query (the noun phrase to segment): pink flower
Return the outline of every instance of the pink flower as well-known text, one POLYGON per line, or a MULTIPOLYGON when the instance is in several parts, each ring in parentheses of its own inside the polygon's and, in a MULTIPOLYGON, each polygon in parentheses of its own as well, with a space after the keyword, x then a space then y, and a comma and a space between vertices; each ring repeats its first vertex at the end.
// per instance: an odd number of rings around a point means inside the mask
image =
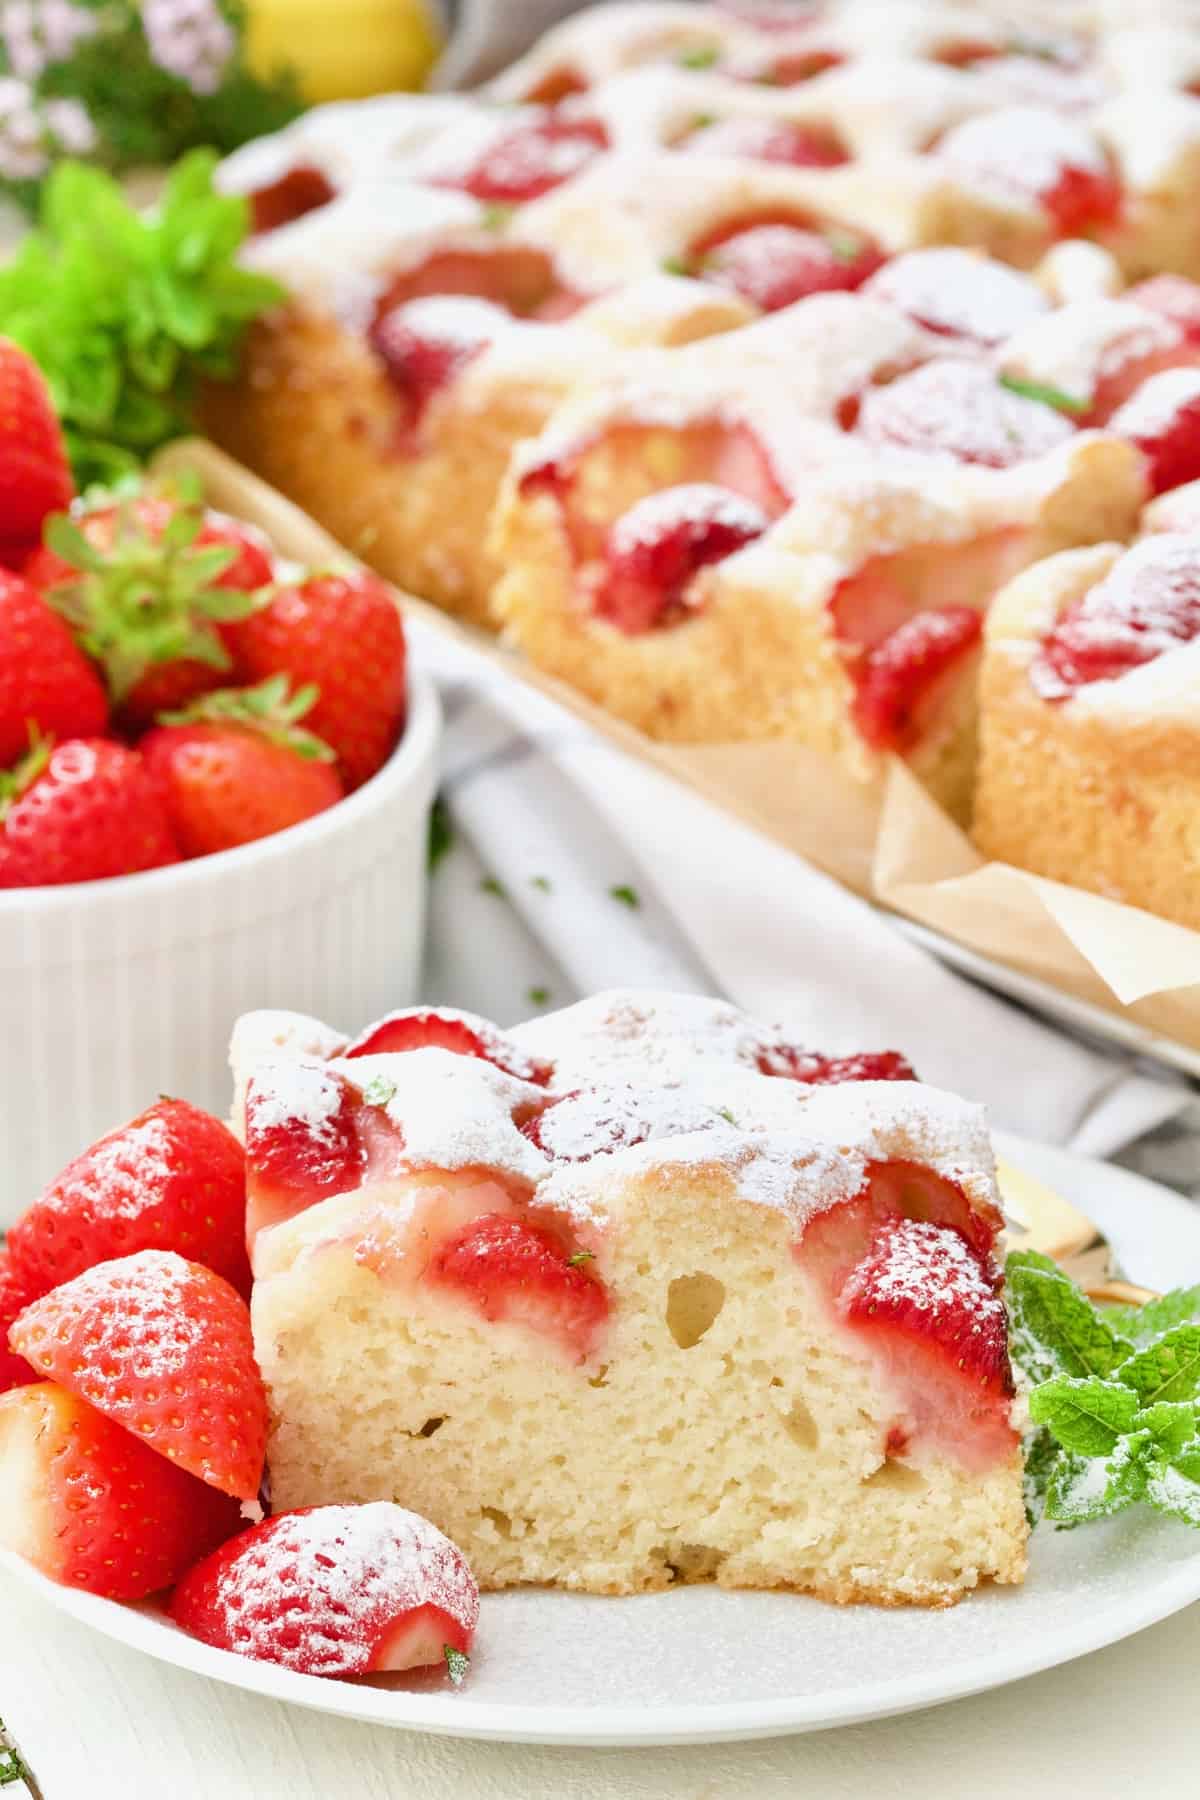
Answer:
POLYGON ((100 19, 97 13, 73 4, 68 0, 3 0, 0 10, 5 48, 13 73, 25 82, 33 82, 49 67, 69 60, 78 42, 99 30, 100 19))
POLYGON ((197 94, 210 94, 218 88, 236 47, 235 34, 213 0, 143 0, 142 21, 151 56, 162 69, 184 81, 197 94))
POLYGON ((48 162, 44 140, 44 124, 38 113, 36 98, 28 85, 17 77, 0 77, 0 176, 13 181, 36 180, 45 172, 48 162))

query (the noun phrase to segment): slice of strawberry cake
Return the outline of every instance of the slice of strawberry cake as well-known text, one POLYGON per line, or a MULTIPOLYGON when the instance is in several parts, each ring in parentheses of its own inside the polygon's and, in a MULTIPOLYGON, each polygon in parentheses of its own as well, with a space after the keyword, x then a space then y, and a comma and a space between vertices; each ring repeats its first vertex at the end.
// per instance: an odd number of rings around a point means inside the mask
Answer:
POLYGON ((279 1508, 393 1500, 424 1515, 462 1547, 484 1588, 543 1582, 595 1592, 632 1593, 689 1581, 808 1590, 831 1600, 943 1606, 985 1580, 1022 1580, 1026 1532, 1005 1315, 994 1251, 1000 1223, 989 1141, 979 1109, 918 1083, 899 1055, 828 1057, 804 1050, 719 1001, 618 991, 505 1033, 470 1015, 420 1010, 394 1016, 349 1044, 302 1017, 250 1015, 236 1028, 232 1057, 247 1150, 256 1350, 269 1393, 272 1499, 279 1508))
POLYGON ((974 839, 986 855, 1200 929, 1200 848, 1195 771, 1200 757, 1200 535, 1194 515, 1188 528, 1153 531, 1130 550, 1111 544, 1059 554, 1026 571, 999 597, 989 621, 981 680, 981 753, 974 822, 974 839))

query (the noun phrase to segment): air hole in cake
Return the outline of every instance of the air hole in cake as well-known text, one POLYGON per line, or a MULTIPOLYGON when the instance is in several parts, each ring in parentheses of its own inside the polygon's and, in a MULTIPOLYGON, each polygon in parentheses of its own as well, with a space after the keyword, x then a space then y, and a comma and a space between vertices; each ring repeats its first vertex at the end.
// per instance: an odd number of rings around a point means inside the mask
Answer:
POLYGON ((252 232, 257 235, 272 231, 288 224, 327 204, 336 197, 336 190, 323 173, 315 167, 300 165, 288 171, 276 181, 254 191, 248 196, 252 232))
POLYGON ((509 1514, 501 1510, 486 1506, 481 1509, 481 1517, 492 1525, 499 1536, 506 1540, 511 1539, 513 1532, 512 1520, 509 1514))
POLYGON ((704 1272, 674 1278, 668 1288, 666 1322, 673 1339, 680 1349, 690 1349, 700 1342, 718 1318, 725 1304, 726 1290, 723 1282, 704 1272))
POLYGON ((790 210, 773 210, 729 220, 689 245, 681 260, 681 269, 733 292, 767 314, 816 293, 856 290, 885 260, 876 242, 864 232, 790 210))
POLYGON ((727 1553, 703 1544, 682 1544, 671 1547, 670 1553, 652 1551, 651 1555, 661 1555, 674 1582, 682 1584, 715 1581, 721 1568, 727 1557, 727 1553))
POLYGON ((435 1435, 447 1421, 446 1416, 428 1418, 415 1435, 428 1439, 435 1435))
POLYGON ((891 1457, 887 1457, 884 1461, 864 1482, 864 1486, 875 1489, 885 1489, 892 1492, 916 1494, 927 1489, 928 1483, 921 1471, 891 1457))
POLYGON ((464 191, 483 202, 502 206, 517 205, 539 198, 578 173, 609 145, 609 134, 601 121, 580 111, 568 101, 565 105, 547 108, 523 119, 494 140, 476 161, 465 167, 430 176, 431 184, 464 191))
POLYGON ((1085 237, 1119 223, 1123 200, 1119 179, 1100 141, 1088 130, 1048 108, 1014 105, 970 119, 952 128, 937 141, 933 154, 947 174, 964 185, 1003 202, 1041 209, 1055 237, 1085 237))
POLYGON ((787 1411, 782 1416, 782 1421, 789 1436, 798 1447, 806 1451, 813 1451, 819 1446, 819 1429, 812 1413, 802 1396, 793 1396, 787 1411))
POLYGON ((707 155, 728 156, 792 167, 830 167, 842 165, 852 158, 844 141, 832 125, 736 116, 720 119, 701 113, 675 141, 675 146, 707 155))
POLYGON ((516 317, 566 316, 584 302, 584 297, 571 294, 563 287, 550 255, 529 245, 502 242, 493 247, 437 250, 420 262, 393 275, 376 309, 375 320, 381 319, 395 307, 412 300, 443 295, 467 295, 490 301, 516 317))
POLYGON ((1079 688, 1101 680, 1114 680, 1200 637, 1200 536, 1163 533, 1135 546, 1115 564, 1108 576, 1067 608, 1044 640, 1030 671, 1030 679, 1041 697, 1054 702, 1066 699, 1079 688))

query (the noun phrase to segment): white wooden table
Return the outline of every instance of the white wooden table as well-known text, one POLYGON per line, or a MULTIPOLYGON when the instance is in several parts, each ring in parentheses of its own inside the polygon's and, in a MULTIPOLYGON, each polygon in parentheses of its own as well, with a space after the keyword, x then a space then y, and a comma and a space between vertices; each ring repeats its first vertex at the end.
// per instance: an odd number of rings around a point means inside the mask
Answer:
POLYGON ((636 1751, 592 1751, 478 1744, 388 1731, 268 1702, 163 1666, 65 1622, 0 1574, 0 1711, 13 1729, 48 1800, 378 1800, 798 1800, 922 1800, 1059 1800, 1073 1792, 1105 1800, 1195 1800, 1200 1762, 1200 1707, 1195 1700, 1200 1654, 1200 1606, 1092 1657, 982 1697, 876 1724, 758 1743, 636 1751))

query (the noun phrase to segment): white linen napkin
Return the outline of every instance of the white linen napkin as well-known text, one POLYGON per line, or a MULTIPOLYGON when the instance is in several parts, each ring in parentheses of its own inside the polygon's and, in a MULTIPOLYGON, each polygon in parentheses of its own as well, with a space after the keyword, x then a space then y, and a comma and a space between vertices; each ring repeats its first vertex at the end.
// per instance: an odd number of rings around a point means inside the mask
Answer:
POLYGON ((509 1023, 612 985, 643 985, 722 994, 760 1018, 785 1023, 800 1044, 827 1051, 900 1048, 924 1078, 986 1103, 997 1126, 1099 1155, 1110 1154, 1180 1110, 1188 1092, 1180 1081, 1144 1074, 1129 1055, 1094 1050, 958 976, 903 936, 894 922, 807 864, 668 777, 626 755, 545 696, 508 676, 482 655, 412 622, 413 657, 437 677, 447 717, 443 793, 455 840, 435 872, 425 997, 509 1023))

